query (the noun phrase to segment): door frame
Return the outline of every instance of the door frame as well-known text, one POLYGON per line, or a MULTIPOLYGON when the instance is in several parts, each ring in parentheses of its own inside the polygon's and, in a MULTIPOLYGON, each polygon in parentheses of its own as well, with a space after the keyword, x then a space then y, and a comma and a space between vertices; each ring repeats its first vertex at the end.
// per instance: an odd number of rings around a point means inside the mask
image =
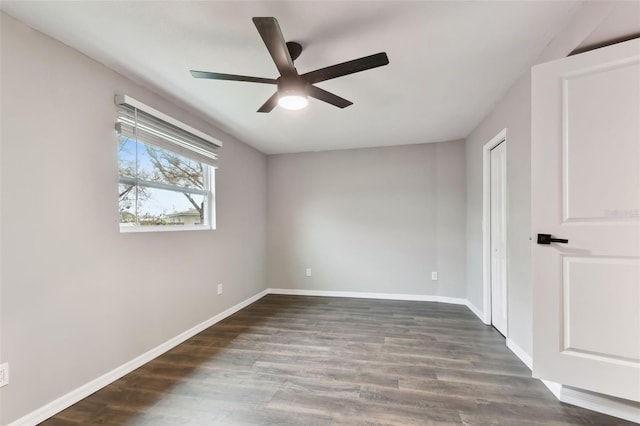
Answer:
MULTIPOLYGON (((491 300, 491 189, 491 181, 490 154, 491 150, 500 144, 505 142, 505 153, 506 161, 508 161, 507 128, 504 128, 488 142, 483 147, 483 210, 482 223, 483 245, 483 322, 487 325, 492 325, 491 300)), ((506 201, 507 219, 508 217, 508 182, 506 182, 507 188, 506 201)), ((508 267, 506 276, 507 282, 507 300, 508 302, 508 267)), ((508 333, 509 329, 507 320, 506 329, 506 333, 505 338, 508 338, 508 333)), ((506 228, 506 237, 508 242, 508 225, 506 228)), ((508 250, 505 255, 508 262, 508 250)), ((507 302, 507 312, 509 311, 507 302)))

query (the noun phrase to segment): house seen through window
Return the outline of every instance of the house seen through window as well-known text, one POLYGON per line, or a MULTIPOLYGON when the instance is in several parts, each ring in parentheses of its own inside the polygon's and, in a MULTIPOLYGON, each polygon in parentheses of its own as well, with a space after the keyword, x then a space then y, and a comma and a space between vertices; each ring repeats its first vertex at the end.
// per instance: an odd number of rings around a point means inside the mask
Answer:
POLYGON ((208 154, 188 139, 194 135, 185 136, 182 131, 174 126, 135 108, 124 106, 119 107, 117 123, 118 137, 119 193, 119 215, 121 231, 213 229, 213 192, 215 153, 208 154))

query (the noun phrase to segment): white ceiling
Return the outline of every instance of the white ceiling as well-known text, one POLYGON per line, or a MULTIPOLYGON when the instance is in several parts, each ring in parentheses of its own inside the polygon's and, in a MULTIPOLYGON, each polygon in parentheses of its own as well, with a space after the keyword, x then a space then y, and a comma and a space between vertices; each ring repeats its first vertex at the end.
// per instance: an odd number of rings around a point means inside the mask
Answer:
POLYGON ((446 141, 466 137, 493 107, 577 10, 582 1, 325 1, 248 2, 194 1, 2 1, 2 10, 36 29, 57 39, 157 92, 191 107, 226 132, 266 153, 295 152, 446 141), (391 65, 324 82, 317 85, 355 103, 343 110, 313 99, 305 110, 293 112, 277 108, 267 115, 255 112, 274 91, 274 86, 250 83, 193 79, 187 71, 191 69, 276 78, 277 71, 251 20, 252 16, 276 16, 286 39, 300 42, 304 49, 295 66, 302 73, 382 51, 387 52, 391 65))

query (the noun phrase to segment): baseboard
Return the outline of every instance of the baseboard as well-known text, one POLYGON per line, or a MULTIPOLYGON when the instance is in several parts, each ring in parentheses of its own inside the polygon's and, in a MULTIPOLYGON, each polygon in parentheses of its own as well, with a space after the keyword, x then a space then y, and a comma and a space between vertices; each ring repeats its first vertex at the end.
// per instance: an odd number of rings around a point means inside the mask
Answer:
POLYGON ((443 296, 408 294, 382 293, 361 292, 339 291, 311 290, 294 289, 270 288, 267 290, 269 294, 292 295, 311 296, 334 297, 355 298, 378 299, 393 300, 416 301, 437 302, 450 304, 467 305, 466 299, 443 296))
POLYGON ((605 414, 640 424, 640 403, 636 403, 628 401, 596 394, 591 392, 581 390, 562 386, 560 393, 560 401, 605 414))
POLYGON ((506 346, 532 371, 532 360, 531 356, 512 340, 506 337, 506 346))
POLYGON ((265 290, 216 315, 167 341, 126 363, 80 387, 68 393, 11 423, 7 426, 29 426, 36 425, 85 398, 95 392, 117 380, 197 334, 267 295, 269 291, 265 290))
POLYGON ((549 390, 559 401, 561 398, 562 385, 558 383, 542 379, 539 380, 549 389, 549 390))
POLYGON ((473 304, 469 301, 467 299, 466 305, 481 321, 487 325, 491 325, 486 322, 484 317, 484 313, 473 304))
MULTIPOLYGON (((577 406, 601 413, 637 423, 640 423, 640 405, 629 401, 622 400, 604 395, 600 395, 578 389, 568 387, 558 383, 546 380, 540 380, 557 399, 565 403, 577 406)), ((532 357, 510 339, 507 337, 506 342, 507 347, 530 369, 532 369, 532 357)))

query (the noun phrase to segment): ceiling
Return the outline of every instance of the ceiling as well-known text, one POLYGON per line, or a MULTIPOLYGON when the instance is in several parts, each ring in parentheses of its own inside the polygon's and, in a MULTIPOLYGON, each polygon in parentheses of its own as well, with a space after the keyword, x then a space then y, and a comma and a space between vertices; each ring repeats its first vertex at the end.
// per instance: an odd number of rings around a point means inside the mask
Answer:
POLYGON ((267 154, 435 142, 464 138, 475 128, 579 8, 582 1, 537 1, 528 1, 221 1, 1 1, 3 11, 153 90, 196 111, 222 130, 267 154), (255 112, 274 92, 274 85, 194 79, 189 74, 190 69, 275 78, 278 72, 251 20, 252 16, 275 16, 278 20, 286 40, 300 42, 304 50, 295 63, 301 73, 383 51, 388 53, 390 65, 323 82, 319 86, 355 103, 342 110, 312 98, 306 110, 289 111, 278 108, 267 115, 255 112))

